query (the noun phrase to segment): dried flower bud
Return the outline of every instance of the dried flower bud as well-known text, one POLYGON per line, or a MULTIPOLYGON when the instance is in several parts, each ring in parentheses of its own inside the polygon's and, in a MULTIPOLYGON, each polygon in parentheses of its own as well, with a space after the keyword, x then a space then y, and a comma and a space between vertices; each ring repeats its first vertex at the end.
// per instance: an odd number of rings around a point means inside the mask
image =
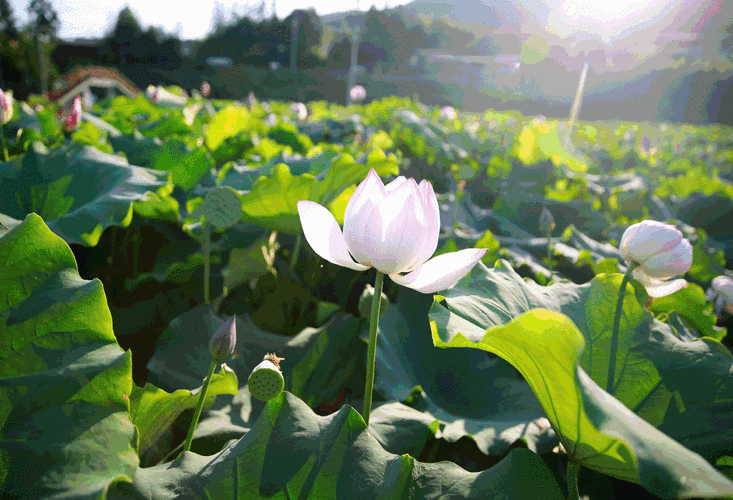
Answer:
POLYGON ((554 230, 555 226, 554 218, 551 212, 547 208, 543 206, 539 220, 539 227, 541 231, 546 232, 554 230))
MULTIPOLYGON (((371 315, 371 311, 375 290, 373 286, 367 284, 359 299, 358 307, 360 315, 365 319, 369 319, 371 315)), ((382 291, 381 295, 380 306, 380 317, 382 317, 386 312, 389 306, 389 302, 387 296, 382 291)))
POLYGON ((227 359, 234 351, 236 343, 236 315, 233 315, 230 319, 223 323, 212 337, 210 343, 209 350, 213 359, 218 362, 227 359))

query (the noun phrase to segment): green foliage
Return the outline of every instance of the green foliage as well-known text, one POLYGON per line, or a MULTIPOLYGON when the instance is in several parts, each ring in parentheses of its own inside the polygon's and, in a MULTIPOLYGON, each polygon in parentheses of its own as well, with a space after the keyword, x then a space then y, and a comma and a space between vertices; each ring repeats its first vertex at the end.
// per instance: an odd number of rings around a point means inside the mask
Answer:
POLYGON ((431 312, 431 324, 434 342, 441 347, 472 347, 495 353, 508 361, 520 371, 530 384, 568 453, 569 459, 589 468, 632 482, 637 482, 653 493, 666 498, 690 498, 715 492, 717 497, 733 494, 733 484, 704 460, 654 428, 600 388, 580 366, 580 356, 585 347, 582 335, 571 321, 561 314, 541 309, 522 314, 504 326, 491 328, 487 332, 478 331, 440 304, 444 299, 438 296, 431 312), (554 363, 542 362, 550 356, 554 363))
POLYGON ((0 492, 4 498, 68 498, 69 492, 74 492, 75 498, 89 497, 100 498, 117 482, 131 482, 139 461, 137 451, 138 433, 129 416, 129 398, 132 388, 131 355, 118 347, 112 328, 112 321, 101 282, 80 279, 72 251, 63 240, 51 232, 39 216, 30 213, 21 224, 0 238, 0 280, 3 284, 0 316, 3 344, 0 348, 0 440, 0 492))

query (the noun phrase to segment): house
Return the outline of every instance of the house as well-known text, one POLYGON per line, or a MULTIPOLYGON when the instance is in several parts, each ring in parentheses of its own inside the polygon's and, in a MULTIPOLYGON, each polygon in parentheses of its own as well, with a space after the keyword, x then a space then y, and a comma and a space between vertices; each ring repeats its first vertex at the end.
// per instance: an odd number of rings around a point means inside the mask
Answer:
POLYGON ((54 82, 54 89, 47 94, 47 98, 63 106, 77 95, 81 94, 84 100, 92 100, 92 89, 105 89, 108 97, 120 94, 133 98, 138 96, 141 92, 134 84, 115 69, 94 66, 86 67, 77 66, 54 82))

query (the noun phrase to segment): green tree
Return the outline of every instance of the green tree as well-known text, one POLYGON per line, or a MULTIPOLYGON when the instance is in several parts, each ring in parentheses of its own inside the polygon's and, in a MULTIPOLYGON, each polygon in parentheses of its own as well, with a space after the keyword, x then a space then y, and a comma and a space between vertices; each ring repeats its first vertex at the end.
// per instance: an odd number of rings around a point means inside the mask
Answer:
MULTIPOLYGON (((318 52, 323 34, 323 26, 320 19, 317 14, 313 9, 307 10, 295 10, 288 17, 283 20, 284 26, 290 26, 292 21, 293 17, 299 18, 297 44, 297 64, 298 68, 304 68, 313 67, 321 63, 318 52)), ((288 41, 287 47, 288 53, 290 50, 290 41, 288 41)))
POLYGON ((12 6, 8 0, 0 0, 0 33, 6 34, 11 38, 17 38, 18 34, 18 30, 16 26, 16 22, 12 6))
POLYGON ((107 50, 108 58, 109 63, 127 66, 135 63, 140 59, 144 59, 143 54, 140 53, 140 49, 145 50, 140 43, 143 35, 143 31, 139 22, 136 16, 130 8, 126 6, 119 14, 115 25, 108 37, 104 40, 103 44, 107 50))
POLYGON ((48 0, 30 0, 27 10, 30 18, 30 26, 33 32, 37 36, 42 34, 54 38, 58 30, 60 22, 56 12, 53 7, 52 2, 48 0))

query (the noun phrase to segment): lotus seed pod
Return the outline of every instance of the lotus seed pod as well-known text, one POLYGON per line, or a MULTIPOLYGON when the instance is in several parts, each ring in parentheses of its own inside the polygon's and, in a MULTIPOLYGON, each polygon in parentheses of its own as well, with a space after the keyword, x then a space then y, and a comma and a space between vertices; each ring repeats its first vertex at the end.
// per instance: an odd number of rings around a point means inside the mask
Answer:
POLYGON ((249 377, 248 382, 248 387, 251 394, 254 398, 263 401, 267 401, 281 394, 284 389, 284 378, 280 369, 279 362, 285 358, 276 357, 276 354, 267 354, 262 362, 255 367, 249 377))
MULTIPOLYGON (((361 317, 368 319, 370 318, 373 299, 375 291, 373 286, 367 284, 359 299, 358 307, 361 317)), ((380 305, 380 317, 382 317, 386 312, 389 306, 389 302, 387 296, 382 291, 380 305)))
POLYGON ((212 358, 218 362, 226 359, 233 353, 236 343, 236 314, 230 318, 230 319, 223 323, 212 337, 209 348, 212 358))
POLYGON ((547 208, 543 206, 539 220, 539 227, 541 231, 546 232, 554 230, 555 226, 554 218, 551 212, 547 208))

